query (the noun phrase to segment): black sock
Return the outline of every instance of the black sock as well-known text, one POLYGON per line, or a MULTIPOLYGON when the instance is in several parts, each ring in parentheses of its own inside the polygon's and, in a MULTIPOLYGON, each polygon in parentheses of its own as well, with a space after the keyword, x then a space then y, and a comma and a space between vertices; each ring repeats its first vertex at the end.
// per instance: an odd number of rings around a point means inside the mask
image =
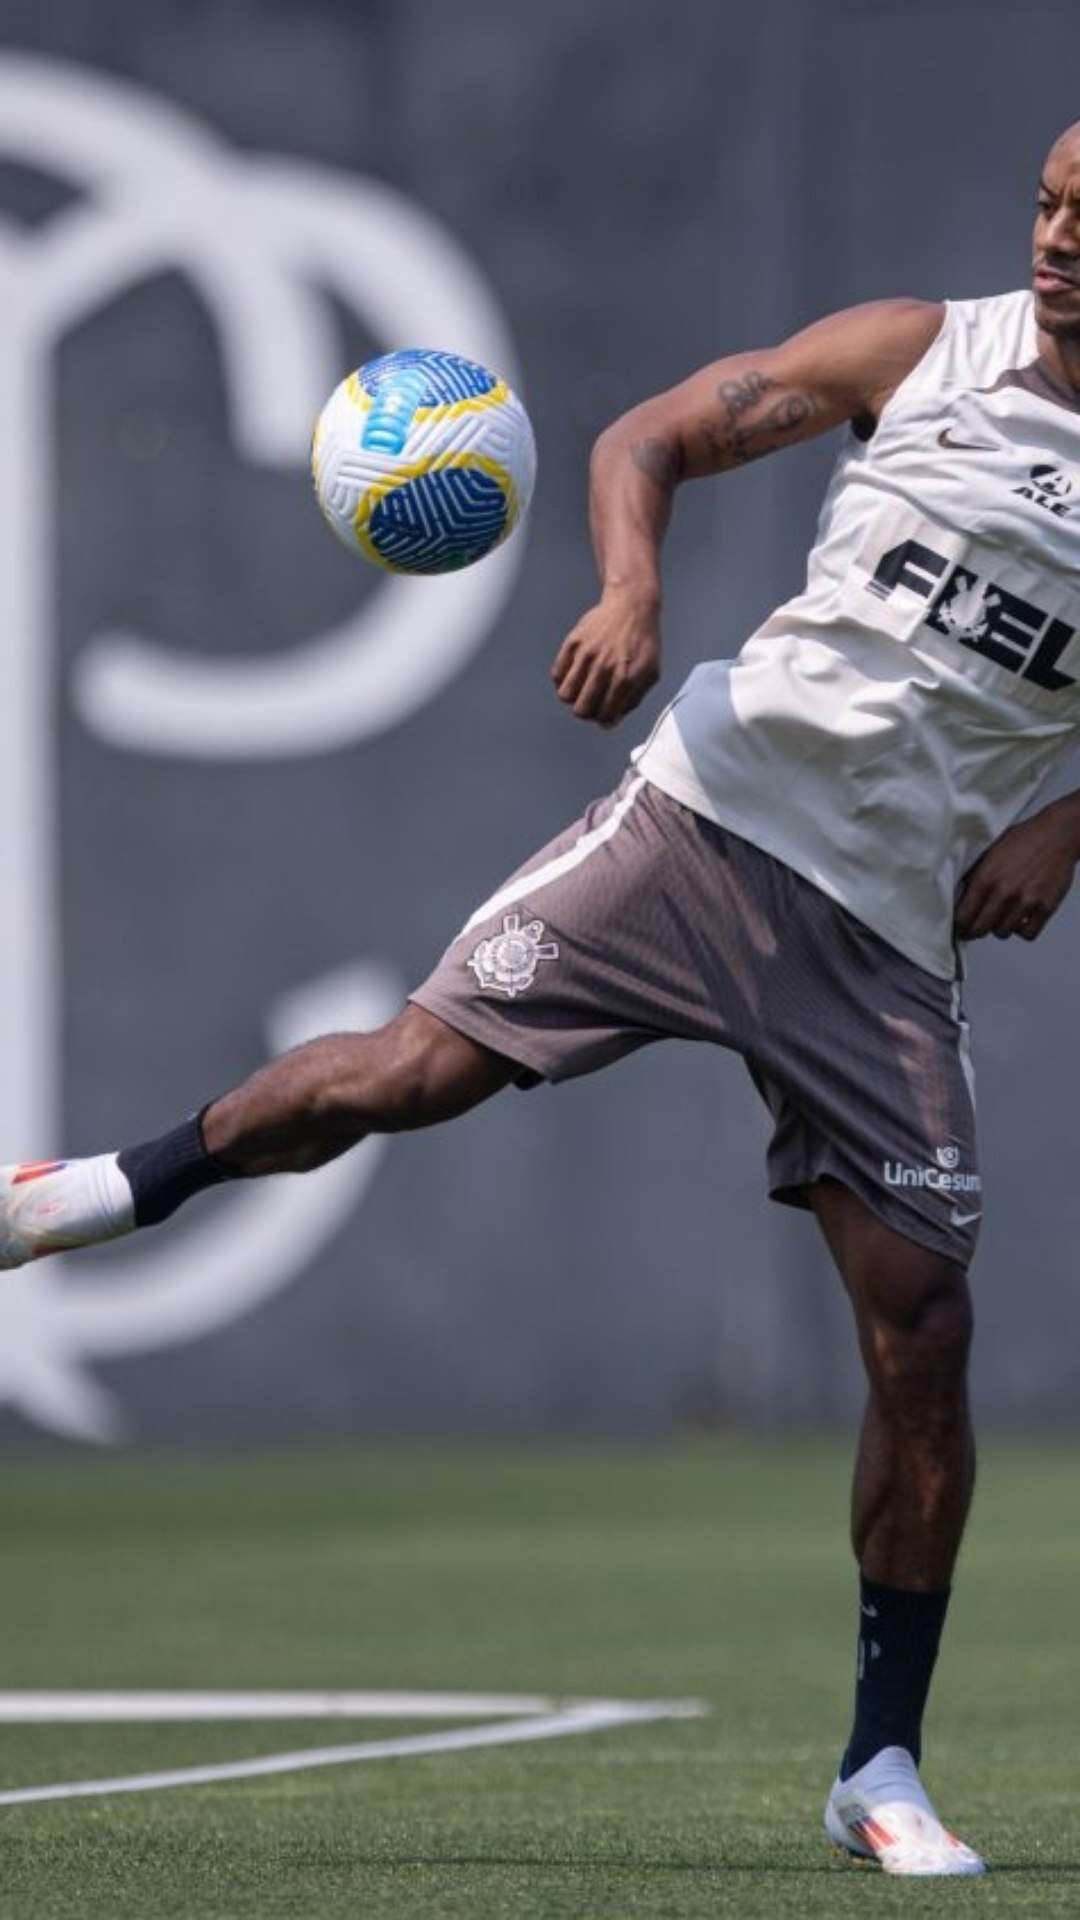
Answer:
POLYGON ((232 1178, 242 1177, 240 1172, 213 1158, 207 1151, 203 1139, 201 1113, 191 1117, 172 1131, 154 1140, 122 1149, 118 1156, 118 1164, 132 1188, 135 1226, 143 1227, 159 1223, 168 1217, 193 1194, 232 1178))
POLYGON ((934 1593, 910 1592, 875 1584, 860 1574, 860 1624, 854 1726, 840 1770, 842 1780, 859 1770, 883 1748, 895 1745, 906 1749, 918 1765, 921 1749, 921 1724, 949 1600, 949 1589, 934 1593))

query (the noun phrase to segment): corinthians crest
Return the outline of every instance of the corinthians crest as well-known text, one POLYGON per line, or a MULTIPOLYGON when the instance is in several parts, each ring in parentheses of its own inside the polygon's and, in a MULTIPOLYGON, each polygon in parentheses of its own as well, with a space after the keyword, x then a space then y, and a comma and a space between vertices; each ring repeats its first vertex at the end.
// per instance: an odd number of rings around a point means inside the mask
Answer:
POLYGON ((508 913, 503 917, 503 932, 481 941, 466 963, 475 973, 480 988, 501 992, 512 998, 526 991, 534 982, 540 961, 558 959, 559 945, 553 941, 543 942, 544 923, 538 919, 522 923, 519 913, 508 913))

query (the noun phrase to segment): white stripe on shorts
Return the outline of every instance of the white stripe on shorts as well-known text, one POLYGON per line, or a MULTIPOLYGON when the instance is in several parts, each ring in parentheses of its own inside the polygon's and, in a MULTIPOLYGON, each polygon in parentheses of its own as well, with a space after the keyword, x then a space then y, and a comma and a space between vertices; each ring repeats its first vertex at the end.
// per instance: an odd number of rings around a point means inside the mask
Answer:
POLYGON ((581 835, 571 848, 539 867, 524 875, 518 875, 481 905, 471 916, 456 938, 461 939, 482 922, 504 911, 526 895, 532 895, 576 868, 598 848, 614 836, 646 782, 645 776, 636 776, 605 821, 599 826, 581 835))
POLYGON ((958 1049, 961 1068, 971 1101, 974 1110, 976 1103, 975 1073, 970 1043, 970 1026, 962 1011, 961 985, 958 980, 953 982, 952 995, 952 1016, 958 1027, 958 1049))

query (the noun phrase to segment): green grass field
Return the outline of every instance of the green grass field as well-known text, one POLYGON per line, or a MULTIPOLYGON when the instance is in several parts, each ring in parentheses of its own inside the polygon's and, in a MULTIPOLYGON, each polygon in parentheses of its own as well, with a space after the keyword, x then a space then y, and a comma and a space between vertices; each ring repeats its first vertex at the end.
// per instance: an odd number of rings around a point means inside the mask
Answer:
MULTIPOLYGON (((854 1626, 853 1584, 845 1541, 847 1451, 833 1444, 717 1442, 659 1451, 347 1450, 194 1464, 159 1460, 9 1465, 0 1488, 4 1544, 1 1688, 393 1688, 708 1699, 710 1715, 461 1754, 435 1754, 166 1791, 1 1808, 0 1913, 5 1920, 436 1916, 823 1916, 963 1913, 1073 1915, 1080 1906, 1078 1445, 990 1447, 928 1727, 926 1776, 948 1821, 987 1853, 995 1871, 981 1883, 899 1882, 834 1861, 819 1830, 820 1805, 847 1725, 854 1626)), ((407 1734, 428 1724, 415 1722, 0 1727, 0 1788, 85 1779, 407 1734)))

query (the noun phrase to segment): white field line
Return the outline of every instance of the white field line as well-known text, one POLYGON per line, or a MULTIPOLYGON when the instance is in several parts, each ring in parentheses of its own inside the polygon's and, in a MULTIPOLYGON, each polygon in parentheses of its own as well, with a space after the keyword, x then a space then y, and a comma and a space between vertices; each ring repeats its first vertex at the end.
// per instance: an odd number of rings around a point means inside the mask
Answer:
POLYGON ((320 1718, 431 1719, 493 1718, 556 1713, 578 1708, 625 1704, 606 1699, 446 1692, 358 1691, 43 1691, 17 1690, 0 1692, 0 1724, 179 1722, 229 1720, 279 1720, 320 1718))
POLYGON ((642 1722, 697 1716, 706 1710, 699 1702, 611 1702, 573 1707, 565 1711, 493 1723, 483 1726, 333 1747, 308 1749, 213 1765, 0 1791, 0 1806, 147 1791, 215 1783, 383 1759, 452 1752, 557 1738, 642 1722))

